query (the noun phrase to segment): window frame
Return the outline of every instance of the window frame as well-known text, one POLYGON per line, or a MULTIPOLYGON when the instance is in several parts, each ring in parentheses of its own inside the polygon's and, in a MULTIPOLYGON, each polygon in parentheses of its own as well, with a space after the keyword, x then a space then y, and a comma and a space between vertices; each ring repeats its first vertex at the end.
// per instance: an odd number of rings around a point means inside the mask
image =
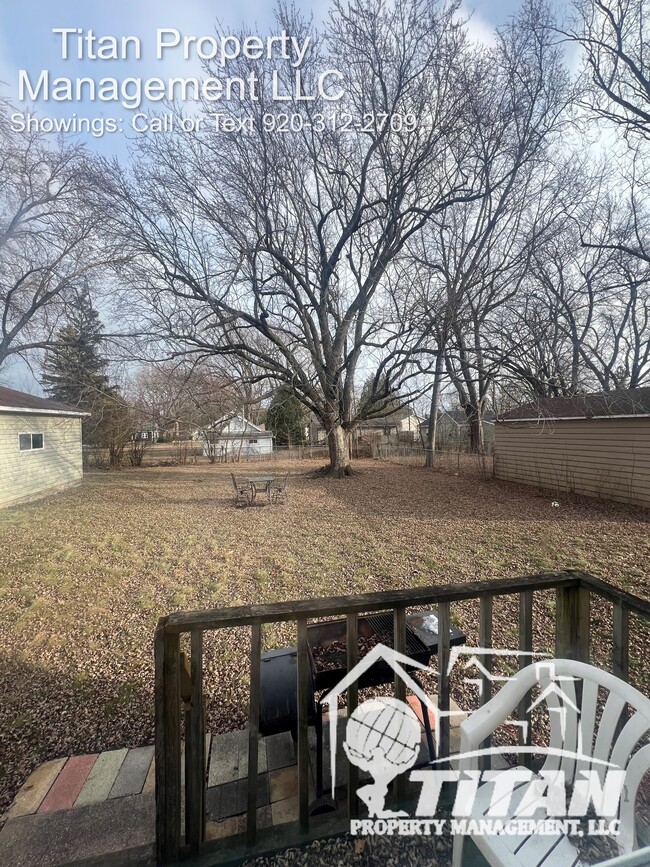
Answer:
POLYGON ((42 452, 45 447, 45 439, 44 432, 40 431, 32 432, 23 431, 18 433, 18 449, 21 454, 26 454, 36 452, 42 452), (30 436, 30 448, 21 448, 20 441, 23 436, 30 436), (41 436, 41 446, 35 448, 33 444, 35 436, 41 436))

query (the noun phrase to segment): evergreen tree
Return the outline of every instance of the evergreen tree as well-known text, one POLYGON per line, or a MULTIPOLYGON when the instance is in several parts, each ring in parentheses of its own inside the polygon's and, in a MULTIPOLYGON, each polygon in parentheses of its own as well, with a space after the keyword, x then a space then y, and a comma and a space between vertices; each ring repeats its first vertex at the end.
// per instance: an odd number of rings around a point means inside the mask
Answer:
POLYGON ((295 445, 305 443, 305 427, 308 421, 305 407, 286 387, 281 387, 275 392, 266 416, 266 427, 272 431, 277 445, 295 445))
POLYGON ((79 291, 76 302, 69 315, 67 323, 59 332, 53 349, 47 353, 43 367, 42 386, 53 399, 91 412, 98 394, 110 390, 106 370, 108 362, 100 353, 103 327, 97 312, 93 307, 89 291, 85 288, 79 291))
POLYGON ((118 387, 110 384, 107 374, 108 361, 101 353, 103 326, 97 312, 94 308, 87 287, 79 292, 66 324, 58 333, 56 343, 46 356, 43 367, 42 386, 52 398, 90 413, 82 422, 82 436, 84 444, 108 449, 111 466, 119 465, 125 446, 134 434, 133 414, 122 396, 118 387))

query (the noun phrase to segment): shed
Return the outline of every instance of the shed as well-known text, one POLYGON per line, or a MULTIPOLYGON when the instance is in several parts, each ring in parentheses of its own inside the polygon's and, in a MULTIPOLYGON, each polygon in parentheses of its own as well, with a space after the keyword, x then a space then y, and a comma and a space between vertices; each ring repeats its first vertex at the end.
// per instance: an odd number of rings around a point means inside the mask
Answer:
POLYGON ((496 427, 494 473, 497 478, 528 484, 560 492, 568 492, 650 507, 650 387, 562 398, 547 398, 517 407, 501 416, 496 427))
POLYGON ((88 414, 50 399, 35 396, 0 386, 0 508, 28 501, 81 483, 83 472, 81 419, 88 414))
POLYGON ((273 436, 272 432, 255 425, 240 415, 227 415, 214 422, 205 430, 194 435, 204 441, 203 451, 206 456, 211 452, 217 456, 251 456, 271 454, 273 450, 273 436))

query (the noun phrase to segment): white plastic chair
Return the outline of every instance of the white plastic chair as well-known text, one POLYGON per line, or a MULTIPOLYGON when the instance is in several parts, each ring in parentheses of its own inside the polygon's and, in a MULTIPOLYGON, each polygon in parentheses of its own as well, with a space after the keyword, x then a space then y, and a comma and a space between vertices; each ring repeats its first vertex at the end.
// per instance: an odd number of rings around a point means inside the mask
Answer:
MULTIPOLYGON (((611 674, 587 664, 571 660, 557 659, 533 664, 521 670, 487 703, 461 724, 460 770, 479 770, 479 758, 470 754, 479 751, 483 741, 504 723, 534 685, 539 684, 549 709, 550 731, 550 748, 542 771, 563 771, 568 786, 574 782, 578 771, 597 770, 602 785, 607 765, 594 763, 596 758, 625 770, 625 782, 619 805, 620 835, 614 838, 621 854, 631 853, 636 847, 634 807, 639 784, 650 767, 650 745, 640 745, 650 728, 650 700, 633 687, 611 674), (608 693, 600 719, 596 719, 600 686, 608 693), (577 700, 576 680, 555 680, 562 677, 575 678, 582 683, 582 696, 577 700), (618 722, 627 703, 630 716, 621 729, 618 722), (579 714, 571 706, 579 707, 579 714)), ((528 837, 499 834, 471 838, 492 867, 572 867, 580 864, 578 850, 566 836, 558 837, 535 834, 528 837)), ((493 784, 487 783, 479 787, 470 818, 483 818, 489 810, 493 784)), ((454 838, 453 867, 461 867, 464 836, 458 835, 454 838)), ((526 786, 520 785, 520 799, 513 795, 505 821, 513 817, 526 786)), ((500 773, 512 773, 512 769, 500 773)))

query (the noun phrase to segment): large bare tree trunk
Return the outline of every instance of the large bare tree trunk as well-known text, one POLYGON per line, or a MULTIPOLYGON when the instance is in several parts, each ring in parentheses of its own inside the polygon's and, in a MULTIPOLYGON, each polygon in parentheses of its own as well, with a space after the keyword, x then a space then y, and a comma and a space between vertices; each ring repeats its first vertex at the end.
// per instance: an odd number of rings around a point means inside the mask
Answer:
POLYGON ((428 429, 426 446, 425 467, 433 467, 436 443, 437 423, 440 399, 440 395, 443 370, 443 353, 440 351, 437 356, 434 374, 434 382, 430 408, 428 429))
POLYGON ((346 430, 339 424, 333 426, 328 432, 328 442, 330 461, 330 470, 332 475, 336 477, 341 478, 351 473, 350 456, 350 432, 346 430))
POLYGON ((485 450, 484 446, 483 417, 482 407, 466 405, 464 409, 466 414, 469 428, 470 452, 478 454, 483 454, 485 450))

